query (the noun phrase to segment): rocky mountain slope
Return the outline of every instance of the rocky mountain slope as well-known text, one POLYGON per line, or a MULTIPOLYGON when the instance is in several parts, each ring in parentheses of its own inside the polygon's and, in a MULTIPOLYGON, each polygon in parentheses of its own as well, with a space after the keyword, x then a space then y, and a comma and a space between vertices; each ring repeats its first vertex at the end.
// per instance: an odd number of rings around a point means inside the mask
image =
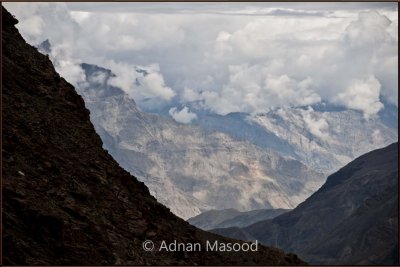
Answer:
POLYGON ((190 252, 185 253, 157 252, 144 252, 141 243, 147 239, 153 240, 158 247, 160 240, 184 242, 200 242, 204 244, 206 240, 233 241, 198 229, 174 215, 150 195, 146 186, 120 167, 117 163, 102 147, 101 139, 96 133, 89 119, 89 112, 85 107, 83 99, 75 92, 74 88, 56 73, 49 59, 24 41, 14 26, 18 22, 2 7, 2 112, 3 116, 2 179, 2 264, 11 265, 106 265, 185 264, 192 265, 241 264, 255 264, 270 265, 302 263, 295 255, 287 255, 278 249, 263 247, 256 253, 190 252))
POLYGON ((342 167, 357 157, 370 151, 390 144, 398 140, 398 136, 397 127, 389 127, 379 116, 366 119, 361 112, 350 110, 333 110, 329 111, 313 109, 311 106, 306 109, 298 108, 282 108, 266 114, 256 116, 250 120, 276 136, 288 142, 293 149, 292 157, 317 170, 330 173, 342 167))
POLYGON ((140 111, 133 100, 119 88, 109 85, 108 81, 113 75, 111 71, 95 65, 82 64, 86 77, 86 82, 77 89, 84 99, 87 106, 91 112, 91 120, 104 143, 104 148, 127 170, 136 176, 147 185, 154 196, 179 216, 185 219, 192 217, 206 210, 234 208, 241 211, 268 208, 293 208, 318 188, 324 181, 325 176, 290 158, 283 157, 269 150, 260 148, 246 141, 239 141, 222 132, 210 132, 199 126, 177 123, 171 118, 140 111))
POLYGON ((397 121, 398 108, 385 102, 385 109, 378 114, 378 116, 365 119, 361 112, 333 106, 325 103, 308 107, 300 107, 280 108, 264 114, 251 115, 243 113, 232 113, 222 116, 211 114, 199 114, 197 119, 194 123, 208 129, 223 132, 239 140, 246 140, 262 148, 271 149, 282 155, 289 156, 318 171, 326 173, 332 173, 345 165, 357 157, 367 152, 390 144, 398 140, 397 121))
POLYGON ((309 262, 315 264, 385 264, 394 265, 398 263, 398 142, 387 147, 370 152, 356 159, 337 172, 328 177, 327 182, 314 194, 292 211, 288 212, 273 219, 259 222, 244 228, 235 228, 217 229, 213 232, 228 236, 248 240, 257 239, 262 243, 279 247, 289 251, 296 252, 309 262))
POLYGON ((237 210, 233 209, 226 209, 224 210, 212 210, 204 212, 198 215, 187 220, 191 224, 204 230, 208 230, 217 228, 240 227, 244 227, 263 220, 271 219, 289 211, 284 209, 266 209, 254 210, 245 212, 241 212, 237 210))

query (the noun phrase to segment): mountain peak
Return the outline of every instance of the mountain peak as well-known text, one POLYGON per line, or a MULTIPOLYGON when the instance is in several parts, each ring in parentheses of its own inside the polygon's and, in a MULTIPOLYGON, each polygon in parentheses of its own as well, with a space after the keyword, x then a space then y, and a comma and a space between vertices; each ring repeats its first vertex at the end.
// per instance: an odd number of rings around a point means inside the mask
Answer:
POLYGON ((38 45, 37 46, 38 50, 43 53, 45 54, 49 54, 51 51, 51 45, 49 40, 47 39, 38 45))

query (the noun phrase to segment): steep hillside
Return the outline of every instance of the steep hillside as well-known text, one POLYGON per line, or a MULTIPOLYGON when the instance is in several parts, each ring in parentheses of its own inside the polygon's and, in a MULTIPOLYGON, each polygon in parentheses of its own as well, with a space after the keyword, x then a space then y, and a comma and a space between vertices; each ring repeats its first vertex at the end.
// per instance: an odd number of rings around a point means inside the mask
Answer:
POLYGON ((121 168, 109 154, 101 148, 102 143, 89 120, 89 111, 85 108, 83 99, 75 92, 74 88, 56 73, 49 59, 24 41, 14 26, 18 22, 2 7, 2 93, 3 135, 2 160, 2 205, 2 263, 9 265, 104 265, 187 264, 191 265, 202 264, 256 264, 269 265, 302 263, 296 256, 284 254, 281 250, 263 247, 257 252, 224 253, 220 252, 145 252, 142 248, 142 241, 149 239, 153 240, 157 248, 162 240, 188 243, 199 242, 203 244, 208 240, 233 241, 197 229, 174 215, 150 195, 147 187, 121 168))
POLYGON ((286 213, 271 220, 262 221, 244 228, 215 229, 214 232, 228 236, 248 240, 257 239, 265 244, 276 246, 292 252, 297 253, 311 263, 338 264, 398 264, 398 142, 387 147, 370 152, 356 159, 337 172, 328 177, 327 182, 315 193, 291 212, 286 213))

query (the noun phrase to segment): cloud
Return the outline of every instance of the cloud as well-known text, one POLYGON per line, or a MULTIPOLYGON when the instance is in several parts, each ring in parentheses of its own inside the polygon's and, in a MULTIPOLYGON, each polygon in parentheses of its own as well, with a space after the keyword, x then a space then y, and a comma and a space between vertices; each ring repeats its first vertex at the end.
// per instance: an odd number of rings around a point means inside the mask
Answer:
POLYGON ((81 74, 73 67, 84 62, 109 68, 118 76, 110 80, 111 84, 121 87, 135 99, 139 106, 148 110, 160 110, 161 106, 188 106, 195 101, 205 109, 221 114, 237 111, 242 112, 263 112, 271 108, 312 104, 321 101, 338 104, 364 112, 366 118, 371 117, 381 109, 380 96, 398 106, 398 30, 397 5, 390 3, 284 3, 237 3, 233 4, 203 3, 176 3, 167 5, 163 3, 99 3, 95 4, 75 3, 4 3, 20 21, 17 26, 28 42, 35 45, 48 38, 53 46, 52 57, 64 62, 56 69, 77 82, 81 74), (135 66, 158 66, 145 77, 135 72, 135 66), (366 98, 360 88, 367 89, 368 104, 361 104, 366 98))
MULTIPOLYGON (((189 96, 192 100, 197 99, 202 100, 206 106, 216 113, 223 115, 232 112, 244 111, 249 113, 266 112, 270 109, 284 105, 299 106, 309 105, 317 103, 321 100, 320 96, 313 90, 313 80, 309 77, 299 81, 285 74, 281 75, 274 75, 270 74, 270 67, 263 65, 255 65, 251 66, 245 65, 230 66, 230 70, 229 83, 225 85, 220 93, 209 91, 203 92, 196 96, 192 89, 189 96)), ((189 94, 187 90, 183 93, 187 96, 189 94)))
POLYGON ((183 91, 182 96, 181 96, 183 101, 191 102, 201 100, 201 95, 194 90, 190 88, 186 87, 185 87, 183 91))
POLYGON ((373 46, 378 45, 389 40, 390 39, 390 35, 386 30, 391 23, 391 21, 385 16, 380 15, 377 11, 371 11, 367 12, 360 12, 359 15, 358 20, 351 22, 346 28, 346 33, 345 37, 350 46, 356 48, 368 46, 373 46))
POLYGON ((125 91, 127 94, 133 98, 140 98, 136 91, 135 82, 139 75, 135 70, 135 66, 125 63, 116 62, 112 60, 105 62, 104 66, 112 71, 116 75, 108 80, 108 84, 113 86, 118 87, 125 91))
POLYGON ((157 64, 149 64, 151 65, 141 67, 142 72, 137 72, 137 66, 132 64, 117 62, 112 60, 104 62, 104 66, 112 70, 115 76, 109 79, 108 84, 122 89, 138 103, 142 103, 146 102, 146 105, 154 105, 153 101, 151 104, 147 101, 150 99, 155 99, 159 102, 163 102, 171 100, 171 98, 175 96, 175 92, 169 87, 165 85, 163 76, 159 73, 160 69, 157 64))
POLYGON ((327 121, 322 117, 318 118, 314 118, 315 114, 312 111, 314 110, 310 107, 305 111, 303 111, 303 119, 307 128, 310 132, 310 133, 319 138, 323 140, 327 140, 329 137, 329 125, 327 121))
POLYGON ((379 129, 375 129, 372 133, 371 137, 372 137, 373 144, 382 144, 384 141, 384 137, 382 135, 381 131, 379 129))
POLYGON ((55 66, 55 68, 62 76, 64 78, 69 82, 75 86, 78 86, 79 83, 84 84, 85 82, 85 76, 84 72, 80 66, 76 62, 69 60, 58 60, 54 58, 53 57, 53 62, 55 66))
POLYGON ((99 71, 98 71, 89 76, 88 79, 89 82, 95 84, 105 84, 103 83, 107 82, 107 78, 108 78, 106 73, 99 71))
POLYGON ((170 100, 174 95, 175 97, 175 92, 169 87, 165 86, 165 83, 162 75, 158 73, 151 73, 142 78, 142 83, 144 87, 146 91, 146 88, 153 96, 157 96, 160 97, 165 100, 170 100))
POLYGON ((257 5, 246 3, 204 3, 206 2, 198 3, 153 3, 150 5, 143 3, 135 3, 135 5, 127 3, 120 3, 116 5, 112 3, 98 3, 95 5, 88 3, 77 3, 71 2, 67 4, 72 10, 85 11, 107 12, 116 13, 124 12, 151 13, 155 14, 174 13, 182 14, 187 13, 193 14, 200 13, 226 14, 237 15, 263 15, 273 13, 277 10, 290 11, 293 13, 309 12, 314 13, 318 11, 356 10, 359 10, 361 7, 365 9, 392 9, 398 6, 394 3, 384 3, 374 2, 364 3, 361 5, 358 3, 315 3, 287 3, 283 2, 277 3, 270 3, 266 2, 257 4, 257 5))
POLYGON ((195 113, 191 113, 188 108, 189 107, 183 107, 179 112, 176 107, 174 107, 169 110, 169 114, 172 116, 175 121, 186 124, 197 118, 197 116, 195 113))
POLYGON ((364 117, 367 119, 376 114, 383 108, 383 104, 381 103, 379 98, 381 86, 379 82, 375 77, 371 75, 367 78, 363 80, 353 80, 346 89, 346 91, 339 93, 335 99, 335 101, 349 108, 361 111, 364 113, 364 117))
POLYGON ((40 17, 36 16, 35 17, 31 17, 26 20, 22 21, 20 26, 21 30, 28 34, 32 36, 37 36, 42 34, 43 29, 45 25, 44 21, 40 17))

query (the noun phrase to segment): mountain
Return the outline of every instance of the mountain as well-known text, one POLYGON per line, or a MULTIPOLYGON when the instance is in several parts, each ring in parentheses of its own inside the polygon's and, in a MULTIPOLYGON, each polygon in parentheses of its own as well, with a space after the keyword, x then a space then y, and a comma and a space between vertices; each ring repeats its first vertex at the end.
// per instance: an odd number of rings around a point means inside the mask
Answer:
POLYGON ((120 89, 109 85, 108 81, 113 75, 111 71, 95 65, 81 64, 86 76, 86 82, 77 88, 91 113, 91 120, 104 143, 104 147, 116 159, 119 164, 146 184, 155 197, 177 215, 185 219, 195 216, 206 210, 234 208, 241 211, 269 208, 293 208, 318 188, 324 181, 325 176, 290 158, 281 156, 273 151, 261 148, 249 142, 237 140, 222 132, 210 132, 200 126, 177 123, 172 118, 140 111, 130 96, 120 89))
MULTIPOLYGON (((385 119, 379 117, 366 120, 360 112, 345 109, 324 104, 298 108, 283 108, 271 111, 265 114, 253 115, 242 113, 233 113, 222 116, 194 109, 198 116, 193 124, 186 125, 178 123, 168 116, 143 112, 129 95, 119 88, 109 84, 109 80, 115 77, 111 70, 98 66, 85 63, 81 64, 87 80, 77 87, 91 113, 91 120, 103 141, 105 149, 127 170, 148 186, 152 195, 182 218, 187 219, 208 210, 234 208, 241 211, 277 208, 292 209, 320 187, 325 180, 326 174, 343 166, 351 160, 365 152, 389 144, 397 139, 397 131, 393 126, 394 114, 386 112, 385 119)), ((37 47, 44 53, 49 53, 51 46, 48 39, 37 47)), ((140 68, 135 68, 138 77, 148 75, 147 71, 140 68)))
POLYGON ((198 113, 198 118, 194 123, 212 131, 223 132, 238 140, 245 140, 264 149, 270 149, 282 155, 290 157, 299 161, 313 169, 325 173, 331 173, 342 167, 357 157, 367 152, 387 145, 398 140, 397 121, 398 108, 386 102, 385 107, 376 117, 366 119, 361 112, 333 106, 325 103, 307 107, 289 107, 275 109, 263 114, 250 115, 245 113, 231 113, 224 116, 198 113))
POLYGON ((393 143, 387 147, 369 152, 356 159, 335 173, 329 176, 325 184, 316 192, 292 211, 283 214, 271 220, 262 221, 243 228, 230 228, 213 230, 213 232, 227 236, 249 240, 257 239, 264 244, 273 245, 298 254, 312 264, 381 264, 398 265, 398 143, 393 143))
POLYGON ((119 166, 117 162, 103 149, 101 139, 95 132, 83 100, 69 83, 57 74, 49 58, 25 42, 14 26, 18 21, 2 7, 2 141, 2 264, 9 265, 187 265, 255 264, 266 265, 305 264, 294 255, 287 255, 278 249, 261 246, 257 252, 236 252, 200 251, 190 252, 144 251, 141 244, 146 240, 153 240, 157 249, 161 241, 189 243, 199 242, 204 248, 206 241, 233 242, 237 241, 199 230, 173 214, 151 196, 146 186, 119 166))
POLYGON ((51 52, 51 45, 49 40, 47 39, 35 47, 39 50, 39 51, 43 53, 48 54, 51 52))
POLYGON ((244 227, 263 220, 271 219, 289 211, 284 209, 263 209, 244 212, 239 211, 234 209, 227 209, 223 210, 212 210, 204 212, 198 215, 187 220, 191 224, 195 226, 204 230, 209 230, 217 228, 240 227, 244 227))

